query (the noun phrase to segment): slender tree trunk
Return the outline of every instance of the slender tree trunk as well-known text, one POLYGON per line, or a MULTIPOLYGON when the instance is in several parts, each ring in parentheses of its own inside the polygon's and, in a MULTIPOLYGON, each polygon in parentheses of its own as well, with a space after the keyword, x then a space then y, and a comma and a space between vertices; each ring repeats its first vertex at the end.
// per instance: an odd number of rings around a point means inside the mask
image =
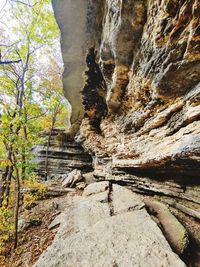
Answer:
MULTIPOLYGON (((22 181, 26 180, 25 179, 26 173, 26 150, 24 147, 22 150, 22 181)), ((24 135, 24 141, 26 142, 28 138, 27 137, 27 130, 26 126, 23 127, 24 135)))
POLYGON ((3 203, 5 194, 6 186, 6 177, 4 173, 3 172, 1 180, 0 183, 1 181, 0 188, 1 186, 0 195, 0 208, 1 208, 3 203))
POLYGON ((9 170, 9 166, 6 166, 5 171, 2 175, 1 188, 0 202, 0 206, 1 208, 4 200, 6 188, 7 178, 9 170))
POLYGON ((22 177, 21 175, 23 182, 25 180, 26 172, 26 162, 25 149, 23 149, 22 154, 22 177))
MULTIPOLYGON (((8 203, 9 194, 8 191, 8 185, 10 184, 11 176, 12 178, 13 167, 11 166, 6 166, 5 170, 2 176, 2 186, 0 198, 0 207, 2 207, 3 201, 6 200, 6 203, 7 203, 8 203)), ((11 153, 12 152, 8 151, 7 158, 8 162, 9 161, 11 160, 11 153)), ((6 206, 8 205, 6 204, 6 206)))
POLYGON ((14 247, 16 250, 18 243, 18 227, 19 211, 20 195, 20 182, 19 171, 16 165, 16 159, 14 155, 14 162, 15 160, 14 166, 16 174, 16 185, 15 189, 16 195, 16 202, 14 218, 14 247))
POLYGON ((5 195, 6 203, 6 207, 8 207, 10 198, 10 191, 11 181, 14 169, 13 170, 13 166, 10 166, 9 168, 9 172, 7 178, 6 186, 5 195))
POLYGON ((45 160, 45 182, 47 180, 48 172, 48 163, 49 159, 48 155, 50 146, 51 139, 53 130, 53 127, 51 127, 47 142, 47 146, 45 160))

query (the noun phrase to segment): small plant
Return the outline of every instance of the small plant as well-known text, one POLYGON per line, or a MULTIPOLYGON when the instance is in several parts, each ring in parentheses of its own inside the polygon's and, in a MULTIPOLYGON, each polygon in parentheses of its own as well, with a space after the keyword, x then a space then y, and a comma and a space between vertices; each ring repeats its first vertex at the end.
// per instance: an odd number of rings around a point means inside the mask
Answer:
POLYGON ((25 208, 30 207, 31 207, 33 203, 39 199, 42 199, 44 196, 46 191, 46 187, 45 187, 44 183, 42 183, 39 179, 39 178, 36 173, 32 173, 28 179, 24 182, 24 187, 25 191, 23 195, 23 205, 25 208))
POLYGON ((6 207, 4 203, 0 209, 0 256, 4 254, 5 253, 6 243, 8 242, 11 237, 13 233, 14 228, 13 217, 12 211, 8 208, 6 207))

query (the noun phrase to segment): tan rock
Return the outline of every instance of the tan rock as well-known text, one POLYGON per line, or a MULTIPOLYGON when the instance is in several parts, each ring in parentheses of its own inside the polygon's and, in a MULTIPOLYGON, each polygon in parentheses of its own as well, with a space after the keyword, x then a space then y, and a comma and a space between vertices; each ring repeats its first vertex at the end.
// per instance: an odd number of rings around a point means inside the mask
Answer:
POLYGON ((166 238, 176 253, 180 255, 183 254, 189 243, 189 238, 188 234, 186 230, 183 226, 170 211, 168 207, 164 204, 160 202, 151 199, 145 198, 145 203, 148 208, 153 215, 158 219, 162 227, 162 230, 166 238))

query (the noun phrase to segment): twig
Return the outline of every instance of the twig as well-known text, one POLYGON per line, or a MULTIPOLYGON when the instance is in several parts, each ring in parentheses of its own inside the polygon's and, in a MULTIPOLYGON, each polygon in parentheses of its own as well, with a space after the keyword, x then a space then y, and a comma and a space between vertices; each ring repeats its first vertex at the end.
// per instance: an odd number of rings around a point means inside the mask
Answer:
POLYGON ((0 47, 11 47, 21 42, 21 41, 22 40, 18 41, 12 44, 6 45, 8 44, 0 44, 0 47))
POLYGON ((12 2, 21 4, 25 5, 29 7, 33 7, 39 3, 39 1, 34 4, 32 4, 32 5, 19 0, 9 0, 12 2))
POLYGON ((0 61, 0 65, 14 64, 17 63, 21 62, 21 60, 16 60, 14 61, 0 61))
POLYGON ((6 0, 5 4, 3 6, 0 11, 0 13, 1 13, 7 4, 7 1, 9 0, 6 0))

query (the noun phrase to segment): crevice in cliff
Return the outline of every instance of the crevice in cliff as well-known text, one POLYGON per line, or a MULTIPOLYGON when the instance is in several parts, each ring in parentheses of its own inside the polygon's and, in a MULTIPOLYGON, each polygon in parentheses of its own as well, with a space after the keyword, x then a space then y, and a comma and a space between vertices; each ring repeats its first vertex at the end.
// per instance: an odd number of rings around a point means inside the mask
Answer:
POLYGON ((189 244, 188 246, 181 257, 181 259, 185 262, 187 266, 191 267, 195 266, 199 266, 200 258, 200 238, 199 240, 200 226, 199 221, 187 215, 176 209, 172 208, 170 208, 170 210, 176 217, 189 233, 189 244))
POLYGON ((107 112, 107 107, 105 99, 106 91, 106 84, 103 77, 102 73, 98 64, 96 61, 96 55, 97 53, 93 47, 89 49, 86 60, 87 65, 88 69, 85 73, 87 77, 86 84, 83 89, 82 91, 83 99, 83 104, 85 108, 85 116, 88 117, 90 125, 91 125, 94 130, 98 133, 102 130, 100 130, 100 125, 102 118, 106 116, 107 112))
POLYGON ((169 133, 168 132, 167 136, 170 136, 176 133, 181 129, 188 126, 190 124, 196 121, 199 121, 200 119, 200 114, 196 114, 192 116, 189 118, 184 119, 184 114, 182 114, 176 113, 178 114, 175 114, 172 118, 172 120, 168 122, 168 124, 171 129, 169 133), (182 118, 181 119, 181 114, 182 116, 182 118))
POLYGON ((109 182, 108 195, 108 203, 110 211, 110 216, 113 216, 114 214, 113 198, 113 186, 112 182, 109 182))
POLYGON ((148 195, 153 195, 157 196, 164 197, 168 204, 172 206, 177 208, 187 214, 195 218, 200 219, 200 213, 194 210, 199 206, 200 202, 199 193, 200 189, 197 183, 192 185, 184 181, 180 182, 175 181, 169 178, 164 180, 156 180, 155 178, 135 176, 136 175, 129 175, 125 174, 117 175, 112 174, 111 176, 104 178, 112 183, 116 183, 122 186, 125 186, 129 188, 133 191, 141 194, 148 195))
MULTIPOLYGON (((200 177, 199 173, 200 169, 199 163, 194 159, 187 157, 190 155, 186 153, 184 157, 183 153, 180 158, 167 158, 163 159, 162 162, 157 161, 153 161, 142 165, 137 167, 136 166, 132 167, 131 164, 128 166, 117 167, 118 169, 130 174, 135 175, 141 177, 143 176, 157 179, 162 181, 166 179, 164 178, 169 175, 175 180, 180 183, 197 184, 199 183, 196 177, 200 177)), ((198 150, 196 154, 198 157, 198 150)))

